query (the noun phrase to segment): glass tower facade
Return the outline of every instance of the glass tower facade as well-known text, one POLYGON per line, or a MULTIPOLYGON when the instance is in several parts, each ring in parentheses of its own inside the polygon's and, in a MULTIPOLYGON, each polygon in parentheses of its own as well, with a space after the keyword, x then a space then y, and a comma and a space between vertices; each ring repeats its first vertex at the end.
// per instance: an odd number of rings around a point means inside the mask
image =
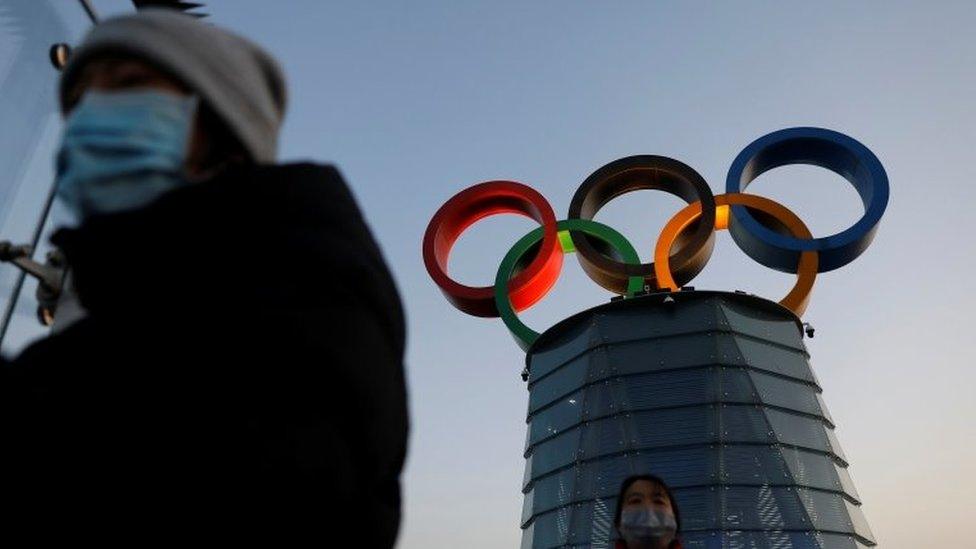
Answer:
POLYGON ((685 548, 856 548, 876 545, 847 468, 848 464, 834 434, 834 422, 822 401, 820 384, 812 371, 798 318, 776 303, 744 294, 688 291, 675 294, 657 294, 610 303, 570 317, 542 335, 527 355, 529 399, 523 515, 523 549, 558 547, 614 547, 615 531, 612 523, 620 484, 629 475, 650 473, 661 477, 672 487, 680 512, 685 548))

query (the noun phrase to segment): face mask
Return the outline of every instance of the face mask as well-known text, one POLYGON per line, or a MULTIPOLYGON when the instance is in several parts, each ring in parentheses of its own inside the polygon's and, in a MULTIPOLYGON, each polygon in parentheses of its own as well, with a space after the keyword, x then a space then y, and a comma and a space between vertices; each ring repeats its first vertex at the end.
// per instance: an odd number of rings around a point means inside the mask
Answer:
POLYGON ((674 538, 677 528, 674 516, 670 512, 642 507, 638 509, 628 509, 622 511, 619 529, 621 535, 630 547, 638 547, 658 545, 662 543, 667 544, 674 538))
POLYGON ((167 191, 187 183, 183 175, 189 139, 197 104, 197 98, 152 91, 141 90, 109 93, 88 91, 67 119, 57 161, 56 196, 79 222, 92 215, 122 211, 146 205, 167 191))

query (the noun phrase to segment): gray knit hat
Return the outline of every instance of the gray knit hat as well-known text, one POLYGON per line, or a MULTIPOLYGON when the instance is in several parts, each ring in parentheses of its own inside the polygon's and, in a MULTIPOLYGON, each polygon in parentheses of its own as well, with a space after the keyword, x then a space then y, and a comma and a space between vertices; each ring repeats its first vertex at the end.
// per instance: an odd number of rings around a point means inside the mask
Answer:
POLYGON ((67 105, 67 94, 87 61, 104 53, 123 53, 142 58, 179 79, 201 97, 225 122, 257 163, 274 163, 277 152, 277 139, 285 108, 286 93, 283 73, 274 59, 257 45, 239 36, 202 22, 195 18, 172 10, 150 9, 130 15, 105 20, 94 27, 71 55, 63 71, 60 83, 60 96, 62 111, 67 105))

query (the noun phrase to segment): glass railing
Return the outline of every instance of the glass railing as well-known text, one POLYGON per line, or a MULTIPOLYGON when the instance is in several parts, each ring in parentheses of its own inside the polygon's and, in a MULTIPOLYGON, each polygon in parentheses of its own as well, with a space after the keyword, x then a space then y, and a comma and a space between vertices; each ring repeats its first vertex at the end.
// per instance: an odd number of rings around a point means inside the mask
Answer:
MULTIPOLYGON (((75 44, 92 23, 81 1, 57 0, 0 0, 0 241, 33 245, 33 259, 43 264, 49 245, 47 241, 58 222, 57 214, 47 215, 54 174, 54 153, 61 128, 56 91, 58 71, 51 57, 51 47, 58 43, 75 44)), ((16 354, 27 344, 47 333, 47 328, 39 322, 37 314, 36 281, 9 263, 0 263, 0 317, 6 320, 5 333, 1 334, 0 351, 8 357, 16 354)))

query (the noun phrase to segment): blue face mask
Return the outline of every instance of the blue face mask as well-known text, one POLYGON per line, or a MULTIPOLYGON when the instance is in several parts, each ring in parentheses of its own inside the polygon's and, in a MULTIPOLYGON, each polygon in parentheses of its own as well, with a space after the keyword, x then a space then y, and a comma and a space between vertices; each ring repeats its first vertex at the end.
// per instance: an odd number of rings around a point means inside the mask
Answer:
POLYGON ((195 95, 186 97, 155 91, 140 90, 108 93, 92 91, 86 93, 67 119, 57 161, 56 196, 79 222, 92 215, 122 211, 146 205, 168 191, 185 184, 184 169, 197 102, 195 95))
POLYGON ((677 525, 673 514, 669 511, 645 507, 622 509, 618 530, 629 548, 652 547, 669 544, 675 537, 677 525))

